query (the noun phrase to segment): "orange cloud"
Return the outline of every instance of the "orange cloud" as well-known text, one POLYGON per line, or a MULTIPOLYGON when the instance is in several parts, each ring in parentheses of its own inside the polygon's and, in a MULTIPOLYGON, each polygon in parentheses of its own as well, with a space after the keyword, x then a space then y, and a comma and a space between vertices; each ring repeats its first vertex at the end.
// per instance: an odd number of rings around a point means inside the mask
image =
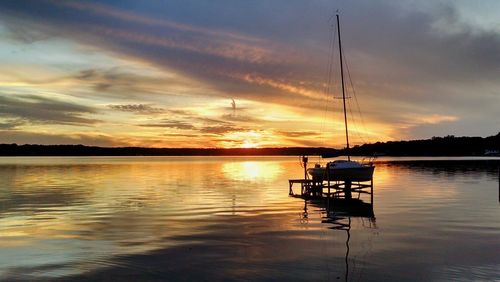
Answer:
POLYGON ((305 88, 298 86, 293 85, 289 83, 277 80, 275 80, 263 77, 256 75, 248 74, 243 77, 244 81, 255 84, 269 86, 281 90, 307 97, 319 99, 325 99, 325 94, 305 88))
POLYGON ((220 57, 253 63, 260 63, 276 61, 272 51, 261 47, 248 45, 237 42, 220 42, 222 43, 211 41, 207 42, 193 38, 179 38, 173 39, 165 37, 160 37, 126 30, 122 30, 114 28, 93 26, 92 29, 98 33, 107 36, 111 36, 129 41, 138 42, 168 48, 172 48, 203 54, 218 56, 220 57))

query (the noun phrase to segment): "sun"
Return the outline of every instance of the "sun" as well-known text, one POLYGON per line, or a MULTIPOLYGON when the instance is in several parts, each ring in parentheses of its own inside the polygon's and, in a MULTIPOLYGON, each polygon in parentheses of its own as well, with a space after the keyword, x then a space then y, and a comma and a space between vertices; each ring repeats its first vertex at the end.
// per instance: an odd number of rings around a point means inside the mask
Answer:
POLYGON ((247 139, 248 140, 244 140, 241 146, 244 148, 255 148, 259 145, 258 144, 247 139))
POLYGON ((260 131, 255 131, 236 131, 225 134, 223 140, 219 141, 220 147, 229 148, 260 148, 269 144, 268 138, 264 134, 264 132, 260 131))

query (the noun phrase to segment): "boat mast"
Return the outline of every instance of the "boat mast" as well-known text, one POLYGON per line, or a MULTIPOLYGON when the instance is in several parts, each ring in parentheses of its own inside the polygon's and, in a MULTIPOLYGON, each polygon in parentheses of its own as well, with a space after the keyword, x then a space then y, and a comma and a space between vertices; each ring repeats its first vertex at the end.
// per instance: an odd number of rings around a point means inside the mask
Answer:
POLYGON ((337 26, 339 45, 340 67, 341 73, 342 95, 343 102, 344 120, 345 124, 346 142, 347 145, 346 148, 348 160, 350 161, 349 147, 348 126, 347 122, 346 101, 344 85, 343 61, 341 42, 340 25, 339 18, 339 14, 336 14, 337 26))

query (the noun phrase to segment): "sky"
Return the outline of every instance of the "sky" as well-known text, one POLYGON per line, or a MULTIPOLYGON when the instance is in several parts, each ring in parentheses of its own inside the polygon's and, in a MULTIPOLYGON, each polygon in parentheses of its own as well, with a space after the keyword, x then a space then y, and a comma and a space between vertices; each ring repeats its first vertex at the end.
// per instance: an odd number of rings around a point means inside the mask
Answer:
POLYGON ((395 140, 418 139, 449 135, 490 136, 500 132, 500 1, 403 1, 243 0, 59 1, 38 0, 34 1, 0 1, 0 143, 37 144, 79 144, 104 146, 187 147, 257 147, 312 146, 343 147, 345 143, 338 56, 338 47, 330 44, 339 38, 332 33, 335 11, 339 10, 345 59, 349 131, 351 144, 395 140))

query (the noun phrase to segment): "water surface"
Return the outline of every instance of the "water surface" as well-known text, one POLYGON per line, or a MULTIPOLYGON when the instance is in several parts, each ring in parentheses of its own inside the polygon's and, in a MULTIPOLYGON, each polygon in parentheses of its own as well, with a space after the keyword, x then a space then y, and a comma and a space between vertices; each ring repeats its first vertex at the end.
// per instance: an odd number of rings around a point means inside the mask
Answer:
POLYGON ((385 159, 378 162, 374 177, 375 189, 373 216, 338 213, 326 218, 325 203, 288 196, 288 179, 303 176, 298 157, 40 157, 36 158, 0 158, 0 280, 103 280, 112 277, 124 280, 247 280, 398 281, 500 280, 500 216, 498 170, 499 161, 494 159, 385 159))

